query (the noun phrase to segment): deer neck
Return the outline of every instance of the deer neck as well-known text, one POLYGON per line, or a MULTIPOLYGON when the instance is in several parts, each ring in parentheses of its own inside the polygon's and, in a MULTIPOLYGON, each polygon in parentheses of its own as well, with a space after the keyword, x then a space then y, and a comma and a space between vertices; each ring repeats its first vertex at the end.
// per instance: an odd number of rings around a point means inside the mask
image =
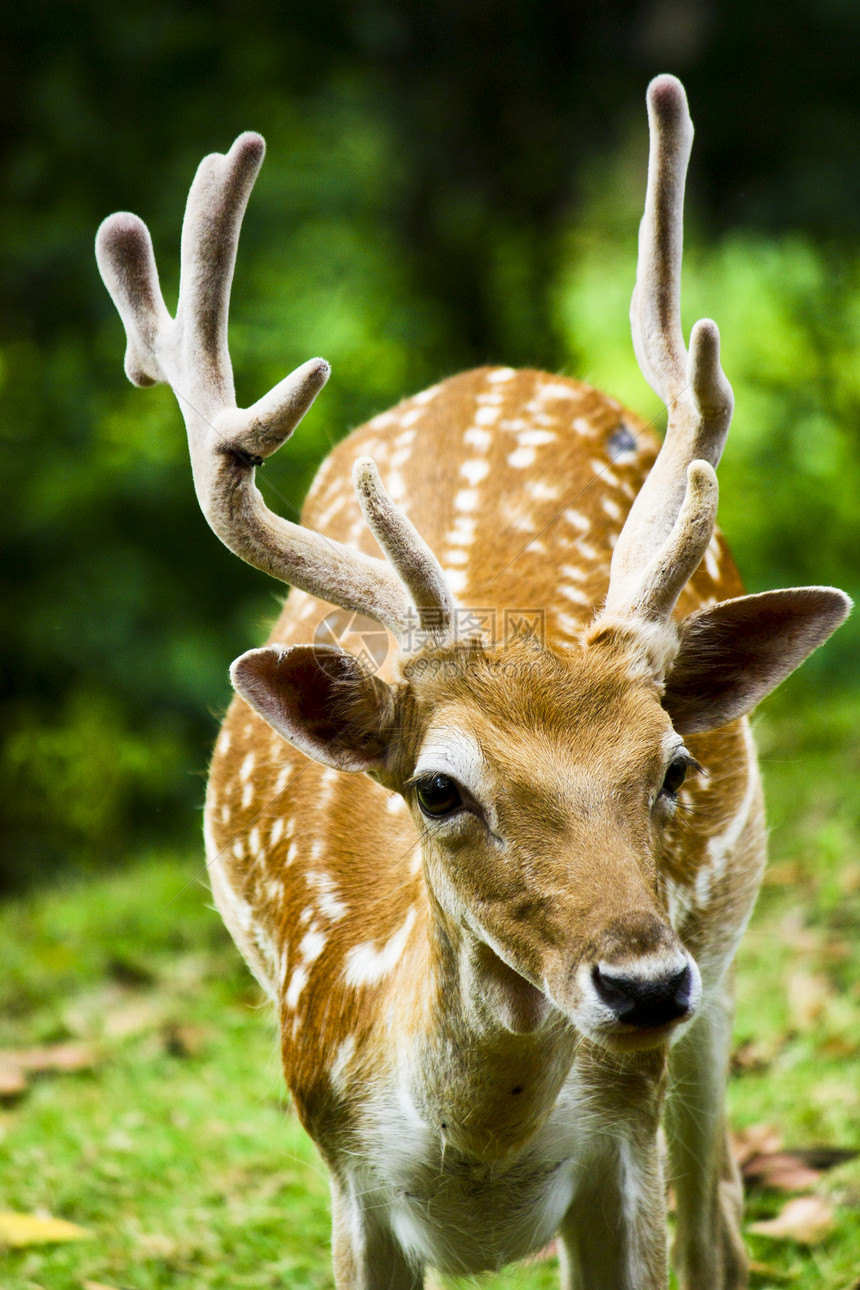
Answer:
POLYGON ((469 927, 448 917, 432 899, 426 946, 430 956, 415 977, 421 999, 418 1026, 411 1036, 407 1052, 409 1094, 423 1120, 437 1130, 444 1145, 469 1156, 493 1160, 518 1152, 549 1118, 571 1070, 580 1036, 542 993, 507 966, 469 927))

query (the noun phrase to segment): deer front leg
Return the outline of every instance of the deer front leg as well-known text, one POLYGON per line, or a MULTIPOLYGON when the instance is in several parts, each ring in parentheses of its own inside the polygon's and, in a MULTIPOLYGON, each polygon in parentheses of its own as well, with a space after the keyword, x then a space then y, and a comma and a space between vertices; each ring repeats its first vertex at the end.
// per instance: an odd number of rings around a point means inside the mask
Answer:
POLYGON ((623 1139, 612 1146, 612 1161, 599 1171, 590 1167, 559 1231, 561 1290, 665 1290, 667 1283, 666 1217, 663 1178, 655 1135, 649 1134, 645 1142, 623 1139))
POLYGON ((743 1187, 730 1147, 724 1105, 733 1009, 730 979, 725 980, 717 996, 706 1005, 691 1028, 672 1050, 666 1120, 670 1175, 676 1195, 677 1217, 673 1261, 682 1290, 740 1290, 748 1285, 748 1262, 742 1239, 743 1187))
POLYGON ((344 1186, 332 1179, 333 1234, 332 1239, 334 1279, 337 1290, 422 1290, 424 1283, 423 1273, 406 1259, 398 1242, 386 1224, 383 1216, 369 1204, 364 1204, 354 1188, 344 1186))

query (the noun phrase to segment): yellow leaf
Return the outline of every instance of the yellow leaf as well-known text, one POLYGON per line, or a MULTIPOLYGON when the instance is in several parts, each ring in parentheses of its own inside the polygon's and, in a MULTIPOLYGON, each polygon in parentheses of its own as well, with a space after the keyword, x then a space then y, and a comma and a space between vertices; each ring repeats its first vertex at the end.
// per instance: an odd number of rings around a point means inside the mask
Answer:
POLYGON ((36 1215, 7 1212, 0 1212, 0 1244, 9 1247, 27 1247, 33 1245, 92 1239, 94 1234, 76 1225, 61 1219, 36 1215))
POLYGON ((749 1231, 772 1238, 787 1238, 803 1244, 813 1245, 826 1237, 835 1227, 834 1207, 830 1201, 821 1196, 805 1196, 790 1200, 775 1218, 749 1224, 749 1231))

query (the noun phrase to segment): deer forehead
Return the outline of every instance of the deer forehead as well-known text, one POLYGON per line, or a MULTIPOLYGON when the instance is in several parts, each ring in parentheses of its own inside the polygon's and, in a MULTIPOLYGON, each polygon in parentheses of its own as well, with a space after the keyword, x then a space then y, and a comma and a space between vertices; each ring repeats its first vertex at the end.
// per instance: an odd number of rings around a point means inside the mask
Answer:
POLYGON ((533 686, 518 696, 509 690, 503 705, 491 705, 486 694, 458 698, 435 712, 420 743, 412 778, 441 773, 456 779, 484 807, 508 816, 539 814, 548 829, 567 827, 570 815, 595 798, 617 800, 642 794, 643 786, 660 775, 676 749, 682 745, 653 689, 628 685, 611 694, 578 694, 574 675, 553 694, 541 696, 533 686))

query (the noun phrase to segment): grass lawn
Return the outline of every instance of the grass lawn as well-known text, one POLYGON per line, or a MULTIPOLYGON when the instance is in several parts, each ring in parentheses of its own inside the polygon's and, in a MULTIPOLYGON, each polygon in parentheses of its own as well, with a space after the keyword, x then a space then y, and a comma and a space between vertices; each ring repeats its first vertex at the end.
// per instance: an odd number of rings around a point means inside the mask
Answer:
MULTIPOLYGON (((0 1100, 0 1211, 62 1218, 86 1230, 81 1240, 0 1247, 1 1290, 72 1290, 237 1287, 331 1290, 326 1174, 285 1101, 271 1017, 209 904, 198 857, 152 857, 110 877, 34 895, 0 908, 0 1048, 25 1054, 27 1087, 0 1100)), ((773 827, 772 864, 755 919, 741 953, 731 1116, 742 1141, 760 1141, 764 1148, 860 1148, 860 836, 856 795, 860 757, 851 733, 807 721, 761 732, 773 827)), ((805 1233, 786 1215, 794 1235, 749 1234, 754 1286, 823 1290, 860 1289, 860 1160, 849 1160, 801 1182, 800 1193, 819 1200, 820 1230, 805 1233)), ((446 1284, 498 1290, 542 1290, 558 1286, 553 1260, 489 1277, 446 1284)), ((794 1194, 760 1184, 749 1189, 747 1211, 750 1224, 782 1214, 794 1194)))

